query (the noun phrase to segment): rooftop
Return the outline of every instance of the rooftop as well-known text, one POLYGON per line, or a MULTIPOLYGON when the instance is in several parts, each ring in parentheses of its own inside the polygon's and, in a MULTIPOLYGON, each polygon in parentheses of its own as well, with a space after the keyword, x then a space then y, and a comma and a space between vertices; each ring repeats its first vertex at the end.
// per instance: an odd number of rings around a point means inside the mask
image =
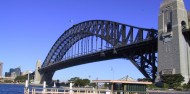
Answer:
POLYGON ((92 83, 120 83, 133 84, 148 84, 146 85, 151 84, 153 83, 151 82, 144 82, 132 81, 128 81, 114 80, 92 80, 92 83))
POLYGON ((128 75, 118 80, 125 81, 138 81, 134 79, 135 78, 129 77, 128 75))

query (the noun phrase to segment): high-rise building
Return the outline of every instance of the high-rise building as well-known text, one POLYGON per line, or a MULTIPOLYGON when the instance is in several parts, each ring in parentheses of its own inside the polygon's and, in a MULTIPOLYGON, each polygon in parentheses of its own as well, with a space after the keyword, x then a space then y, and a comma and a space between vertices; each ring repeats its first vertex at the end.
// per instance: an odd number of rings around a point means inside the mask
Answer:
POLYGON ((0 63, 0 78, 2 78, 3 67, 3 63, 1 61, 0 63))
POLYGON ((190 28, 190 12, 189 10, 188 15, 189 26, 190 28))
POLYGON ((19 67, 17 68, 11 68, 9 72, 5 72, 5 77, 16 77, 21 75, 21 68, 19 67))

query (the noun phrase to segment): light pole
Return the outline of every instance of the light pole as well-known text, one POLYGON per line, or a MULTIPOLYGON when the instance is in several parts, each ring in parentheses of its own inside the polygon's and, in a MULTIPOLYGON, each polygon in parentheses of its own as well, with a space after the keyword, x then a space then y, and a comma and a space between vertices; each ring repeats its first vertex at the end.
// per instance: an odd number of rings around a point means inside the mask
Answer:
POLYGON ((69 20, 69 22, 72 28, 73 24, 73 20, 69 20))
POLYGON ((29 87, 28 89, 29 85, 29 76, 31 72, 32 74, 32 72, 28 70, 28 79, 26 81, 25 85, 24 94, 29 94, 29 87))
POLYGON ((113 67, 111 68, 113 79, 114 81, 114 71, 113 67))
POLYGON ((89 75, 89 78, 91 84, 91 75, 89 75))

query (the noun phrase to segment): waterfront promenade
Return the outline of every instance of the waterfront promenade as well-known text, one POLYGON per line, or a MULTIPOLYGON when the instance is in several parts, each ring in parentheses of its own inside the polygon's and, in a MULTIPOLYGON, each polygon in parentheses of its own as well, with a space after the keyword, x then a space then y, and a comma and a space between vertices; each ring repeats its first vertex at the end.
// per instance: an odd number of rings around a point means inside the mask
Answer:
POLYGON ((157 91, 159 90, 154 91, 140 92, 129 92, 117 91, 113 91, 106 89, 101 89, 85 88, 75 88, 71 89, 67 88, 45 88, 47 89, 41 88, 33 88, 31 89, 33 90, 28 93, 24 93, 27 94, 190 94, 190 92, 188 91, 157 91))
MULTIPOLYGON (((41 86, 31 86, 30 84, 29 89, 30 87, 30 93, 28 94, 71 94, 70 93, 69 87, 52 88, 46 88, 47 91, 53 91, 50 93, 51 92, 47 93, 48 92, 44 93, 43 91, 43 87, 41 86), (36 92, 34 93, 34 90, 36 90, 36 92), (33 89, 33 93, 32 92, 33 89)), ((0 84, 0 94, 24 94, 24 85, 16 84, 0 84)), ((92 88, 73 88, 73 90, 72 94, 77 94, 77 89, 78 91, 78 94, 100 94, 98 93, 104 94, 108 94, 108 91, 107 93, 105 92, 110 90, 105 89, 101 89, 97 90, 92 88), (80 90, 81 93, 79 93, 80 90), (86 89, 86 93, 85 91, 86 89), (98 91, 100 92, 97 92, 98 91)), ((146 93, 139 93, 142 94, 190 94, 188 91, 167 91, 153 90, 155 91, 151 90, 152 91, 148 90, 147 91, 146 93)), ((121 94, 119 93, 123 91, 121 91, 117 91, 118 93, 116 94, 121 94)), ((122 94, 124 94, 128 93, 126 92, 124 93, 122 94)), ((111 94, 111 92, 109 93, 111 94)))

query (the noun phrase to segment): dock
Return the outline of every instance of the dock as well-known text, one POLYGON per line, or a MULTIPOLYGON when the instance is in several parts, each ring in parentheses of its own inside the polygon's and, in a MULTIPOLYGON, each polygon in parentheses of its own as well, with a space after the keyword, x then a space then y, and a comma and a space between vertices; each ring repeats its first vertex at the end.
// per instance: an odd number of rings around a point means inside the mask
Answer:
MULTIPOLYGON (((46 82, 44 82, 43 87, 44 88, 39 88, 35 87, 31 88, 28 88, 28 81, 26 81, 26 84, 24 90, 24 94, 150 94, 148 93, 147 93, 143 91, 143 92, 139 90, 140 91, 131 91, 115 90, 113 89, 113 85, 111 90, 107 88, 108 89, 101 89, 97 87, 95 89, 94 87, 88 88, 76 88, 72 87, 73 85, 73 83, 70 83, 70 87, 64 87, 56 88, 54 87, 50 88, 46 88, 46 82)), ((113 83, 113 82, 115 83, 114 81, 110 81, 113 83)), ((94 82, 96 82, 95 80, 94 82)))
POLYGON ((32 88, 32 90, 27 91, 26 90, 24 94, 148 94, 150 93, 142 92, 129 92, 117 91, 113 91, 113 92, 110 90, 106 89, 102 89, 86 88, 75 88, 71 89, 65 88, 32 88))

